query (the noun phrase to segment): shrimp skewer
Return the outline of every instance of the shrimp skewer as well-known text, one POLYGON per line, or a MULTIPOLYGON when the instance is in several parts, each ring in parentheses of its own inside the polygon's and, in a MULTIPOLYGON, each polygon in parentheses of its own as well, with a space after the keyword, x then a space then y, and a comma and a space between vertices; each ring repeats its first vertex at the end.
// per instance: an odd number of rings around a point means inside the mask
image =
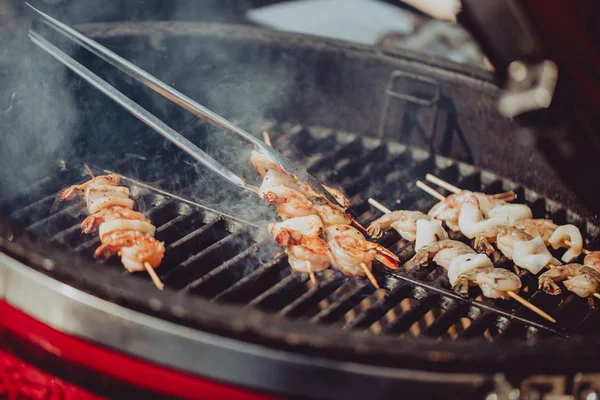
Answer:
MULTIPOLYGON (((416 262, 422 265, 427 263, 429 259, 433 259, 434 262, 449 271, 453 259, 461 255, 471 255, 475 252, 468 246, 463 243, 450 240, 441 240, 423 248, 419 249, 411 261, 416 262)), ((538 307, 529 302, 511 290, 506 290, 504 293, 539 315, 551 322, 555 323, 557 321, 538 307)), ((384 213, 392 213, 389 209, 377 202, 370 199, 369 203, 384 213)), ((482 283, 486 284, 496 291, 499 289, 489 285, 490 281, 486 277, 476 277, 477 281, 482 278, 482 283)), ((488 295, 497 294, 493 291, 488 291, 488 295)), ((503 286, 499 288, 506 289, 507 286, 503 286)), ((510 282, 516 282, 516 280, 511 279, 510 282)), ((489 275, 492 277, 495 275, 489 275)))
MULTIPOLYGON (((549 220, 533 220, 533 217, 525 218, 521 217, 519 221, 510 221, 510 225, 522 226, 526 229, 539 229, 544 242, 552 244, 553 248, 557 249, 561 247, 566 247, 569 249, 563 256, 565 262, 571 261, 575 256, 581 253, 590 254, 589 250, 583 249, 583 240, 578 229, 572 225, 565 225, 561 227, 553 227, 554 224, 549 220), (528 220, 537 221, 527 223, 528 220), (550 243, 551 238, 554 244, 550 243)), ((457 195, 462 192, 460 189, 434 176, 436 185, 440 182, 446 183, 448 187, 441 186, 457 195)), ((431 188, 421 182, 417 182, 417 186, 421 188, 426 187, 428 193, 434 195, 435 198, 444 197, 431 188)), ((431 177, 427 180, 433 181, 431 178, 433 175, 427 175, 431 177)))
POLYGON ((140 213, 132 210, 134 202, 129 196, 129 189, 119 185, 120 177, 115 174, 94 176, 88 165, 84 166, 92 178, 83 184, 73 185, 62 192, 59 196, 59 200, 71 200, 79 195, 85 198, 90 215, 82 222, 82 233, 91 233, 98 230, 102 243, 95 251, 94 256, 99 259, 104 260, 115 254, 120 255, 123 266, 130 272, 146 270, 157 288, 163 290, 164 286, 154 269, 159 266, 164 256, 165 247, 163 242, 156 241, 153 236, 156 228, 140 213))

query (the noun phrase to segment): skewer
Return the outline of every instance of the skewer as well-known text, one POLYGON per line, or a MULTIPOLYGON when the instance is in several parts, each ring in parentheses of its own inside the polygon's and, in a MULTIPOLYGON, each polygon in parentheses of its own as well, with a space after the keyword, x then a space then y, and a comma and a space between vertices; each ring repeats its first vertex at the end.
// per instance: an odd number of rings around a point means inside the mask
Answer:
MULTIPOLYGON (((551 322, 556 323, 556 320, 539 308, 517 294, 512 291, 505 292, 512 298, 539 315, 544 318, 551 322)), ((441 194, 423 183, 421 181, 417 181, 417 186, 428 193, 434 197, 438 198, 440 201, 444 201, 445 197, 441 194)))
POLYGON ((461 189, 437 177, 431 174, 426 174, 426 180, 435 184, 438 186, 443 188, 453 193, 457 193, 461 191, 461 189))
POLYGON ((270 136, 268 132, 267 131, 263 131, 263 139, 266 144, 271 147, 272 147, 272 144, 270 136))
POLYGON ((312 268, 312 265, 310 261, 307 261, 307 264, 310 281, 315 285, 319 284, 318 283, 314 272, 312 268))
POLYGON ((377 281, 371 271, 364 262, 360 264, 366 274, 368 278, 372 284, 376 289, 379 289, 380 287, 377 281))
POLYGON ((372 198, 369 198, 368 201, 369 204, 372 205, 372 206, 385 214, 391 213, 392 211, 379 202, 372 198))
POLYGON ((553 323, 557 323, 555 322, 557 321, 544 311, 531 303, 512 291, 507 291, 506 293, 512 298, 531 310, 549 321, 553 323))
POLYGON ((151 278, 156 287, 160 290, 164 290, 164 285, 149 262, 144 262, 144 266, 151 278))
MULTIPOLYGON (((442 180, 430 174, 426 174, 426 179, 431 182, 437 184, 437 185, 454 193, 457 193, 461 191, 461 189, 442 180)), ((423 184, 422 185, 427 187, 427 190, 419 185, 419 180, 416 185, 431 195, 439 199, 440 194, 433 189, 423 184)), ((586 255, 590 254, 590 251, 586 249, 582 249, 582 253, 586 255)), ((571 247, 572 243, 568 240, 563 241, 567 246, 571 247)), ((506 193, 501 193, 495 196, 507 195, 513 192, 504 192, 506 193)), ((497 196, 493 198, 498 198, 497 196)))
POLYGON ((600 294, 598 293, 593 293, 593 296, 599 299, 600 299, 600 294))
MULTIPOLYGON (((144 266, 156 287, 160 290, 164 290, 164 285, 149 262, 144 262, 144 266)), ((84 167, 93 180, 95 177, 92 171, 89 166, 85 163, 84 162, 84 167)))
POLYGON ((415 185, 420 188, 422 190, 434 197, 440 201, 444 201, 445 200, 445 196, 444 196, 440 193, 436 191, 432 188, 422 182, 422 181, 418 180, 415 185))
POLYGON ((89 166, 85 163, 83 165, 88 174, 90 175, 93 180, 95 177, 94 173, 92 171, 89 166))

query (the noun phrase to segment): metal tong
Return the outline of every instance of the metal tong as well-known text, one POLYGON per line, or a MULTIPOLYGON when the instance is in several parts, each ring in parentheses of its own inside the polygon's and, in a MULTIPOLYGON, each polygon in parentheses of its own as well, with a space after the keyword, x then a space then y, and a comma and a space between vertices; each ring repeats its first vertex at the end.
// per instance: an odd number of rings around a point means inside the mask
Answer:
MULTIPOLYGON (((286 157, 257 138, 168 85, 100 44, 41 11, 26 2, 25 4, 45 23, 63 36, 80 45, 123 72, 212 125, 224 130, 282 167, 284 171, 296 177, 300 182, 308 184, 314 191, 335 205, 339 205, 336 199, 312 176, 305 169, 294 164, 286 157)), ((35 31, 29 30, 29 37, 36 44, 96 88, 116 102, 132 114, 203 165, 223 178, 237 186, 256 193, 256 188, 246 183, 243 178, 237 176, 190 141, 88 69, 52 44, 35 31)))

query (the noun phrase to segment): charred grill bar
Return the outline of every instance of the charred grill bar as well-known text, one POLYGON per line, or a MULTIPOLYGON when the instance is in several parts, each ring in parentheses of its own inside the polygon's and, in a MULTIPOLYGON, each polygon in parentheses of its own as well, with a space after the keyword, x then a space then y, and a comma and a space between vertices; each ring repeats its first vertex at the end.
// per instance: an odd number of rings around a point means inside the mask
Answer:
MULTIPOLYGON (((514 301, 483 300, 475 288, 468 299, 451 292, 446 275, 437 266, 390 272, 375 267, 374 273, 382 288, 376 292, 366 279, 352 279, 330 269, 318 275, 318 287, 311 284, 307 275, 292 272, 279 248, 257 227, 198 206, 191 200, 197 172, 194 166, 166 157, 157 160, 110 155, 123 143, 115 137, 106 147, 99 147, 94 127, 82 141, 82 153, 65 158, 66 164, 40 177, 26 191, 1 198, 0 211, 29 231, 51 243, 41 242, 8 222, 2 225, 0 248, 16 260, 116 306, 123 305, 173 328, 194 328, 196 343, 179 331, 161 337, 174 345, 168 349, 125 347, 109 335, 89 339, 140 358, 229 383, 281 394, 348 397, 371 395, 395 398, 399 392, 424 389, 432 396, 451 389, 457 398, 479 397, 516 387, 538 393, 543 392, 534 375, 553 372, 566 381, 587 368, 582 360, 596 359, 598 352, 594 337, 600 330, 597 310, 589 310, 587 302, 569 293, 552 297, 537 291, 537 279, 522 272, 523 296, 555 317, 559 323, 551 326, 514 301), (167 244, 165 259, 157 272, 169 291, 158 294, 145 275, 126 275, 117 261, 93 266, 92 255, 99 238, 80 234, 80 224, 85 215, 83 202, 58 205, 55 195, 65 187, 87 179, 80 166, 85 161, 98 173, 110 171, 120 174, 140 209, 158 227, 156 237, 167 244), (85 148, 101 148, 93 159, 85 148), (208 354, 224 363, 214 363, 199 354, 208 354), (509 382, 494 376, 503 370, 509 382)), ((316 93, 295 100, 288 116, 280 109, 271 112, 276 117, 269 130, 275 147, 291 159, 302 162, 319 181, 342 189, 350 198, 360 222, 366 225, 380 215, 366 203, 370 196, 390 207, 426 211, 436 202, 414 185, 429 172, 462 188, 493 193, 512 190, 533 209, 534 216, 577 225, 586 239, 585 248, 599 248, 600 228, 590 217, 571 211, 577 201, 545 180, 537 185, 534 177, 546 177, 543 165, 533 172, 518 168, 529 164, 510 152, 522 146, 508 136, 496 145, 497 153, 483 160, 491 133, 482 133, 487 123, 507 136, 509 124, 493 114, 493 90, 487 81, 455 66, 441 66, 407 55, 377 53, 347 45, 242 28, 198 26, 191 37, 251 48, 245 61, 263 67, 262 60, 285 60, 282 54, 309 64, 296 76, 301 93, 316 93), (323 112, 317 106, 327 104, 347 85, 333 79, 340 69, 347 68, 343 79, 354 80, 368 64, 382 79, 375 79, 360 101, 350 92, 346 102, 323 112), (394 73, 397 68, 416 65, 426 71, 424 78, 394 73), (502 177, 507 170, 526 181, 532 190, 502 177), (459 162, 406 144, 434 149, 471 163, 459 162), (381 121, 383 141, 361 124, 375 126, 381 121), (319 65, 331 75, 305 77, 319 65), (486 116, 480 117, 470 107, 478 103, 486 116), (361 113, 352 121, 343 120, 351 113, 361 113), (406 109, 399 119, 393 109, 406 109), (499 171, 498 175, 473 164, 499 171), (393 95, 407 90, 410 96, 393 95), (547 200, 549 194, 562 201, 547 200)), ((110 43, 117 38, 134 43, 155 28, 142 27, 121 37, 124 27, 117 24, 110 29, 89 26, 87 32, 110 43)), ((406 262, 414 253, 412 246, 390 231, 379 241, 406 262)), ((169 155, 176 151, 157 137, 142 144, 169 155)), ((204 126, 188 122, 182 133, 199 139, 204 126)), ((569 390, 583 394, 589 387, 583 376, 569 390)), ((208 63, 217 79, 231 71, 219 71, 219 59, 208 63)), ((177 26, 164 26, 166 32, 181 36, 189 33, 177 26)), ((500 258, 496 265, 512 269, 512 264, 500 258)), ((73 334, 86 337, 80 327, 70 327, 73 334)), ((91 109, 90 119, 104 112, 91 109)), ((133 126, 119 114, 125 127, 133 126)))

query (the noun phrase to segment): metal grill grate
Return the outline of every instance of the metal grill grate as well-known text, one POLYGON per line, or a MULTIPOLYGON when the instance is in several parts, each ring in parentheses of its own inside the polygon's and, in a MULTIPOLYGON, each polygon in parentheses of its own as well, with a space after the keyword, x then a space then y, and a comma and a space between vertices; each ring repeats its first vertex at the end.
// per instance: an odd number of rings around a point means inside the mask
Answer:
MULTIPOLYGON (((482 337, 490 341, 600 332, 600 321, 597 310, 590 310, 587 302, 569 294, 553 297, 537 291, 537 278, 522 272, 523 296, 555 317, 559 323, 551 327, 516 302, 484 299, 474 287, 469 300, 451 292, 444 270, 434 265, 410 270, 403 266, 394 274, 375 267, 374 273, 383 288, 376 291, 365 279, 350 279, 331 269, 318 274, 318 286, 313 285, 306 275, 291 271, 284 255, 269 239, 258 241, 258 230, 153 189, 178 190, 182 198, 194 172, 189 165, 182 170, 165 172, 163 176, 176 176, 177 180, 160 179, 156 171, 144 172, 143 160, 127 161, 110 167, 123 175, 123 181, 130 189, 137 205, 157 227, 156 237, 167 244, 165 259, 157 272, 168 288, 215 301, 257 308, 291 319, 300 318, 319 324, 328 324, 371 334, 404 337, 427 335, 440 341, 482 337), (144 182, 127 177, 135 175, 144 182)), ((284 123, 276 126, 271 130, 274 146, 293 159, 301 159, 315 176, 324 182, 340 188, 350 197, 361 222, 367 224, 380 215, 365 201, 372 196, 392 208, 400 200, 402 209, 428 210, 436 201, 415 187, 415 182, 427 173, 432 173, 462 188, 490 193, 513 190, 532 207, 535 217, 551 218, 558 223, 569 222, 579 226, 586 239, 586 245, 594 248, 599 236, 599 228, 529 190, 476 168, 394 143, 383 143, 375 139, 318 128, 309 129, 284 123)), ((96 235, 81 235, 79 226, 86 214, 83 202, 59 205, 55 197, 61 188, 87 179, 72 170, 59 172, 40 181, 31 191, 0 203, 0 208, 35 232, 52 241, 60 242, 91 257, 99 241, 96 235)), ((406 261, 414 254, 413 246, 394 232, 389 232, 379 241, 406 261)), ((116 257, 102 268, 122 268, 116 257)), ((500 259, 496 265, 512 268, 505 260, 500 259)), ((148 279, 142 273, 135 278, 148 279)))

